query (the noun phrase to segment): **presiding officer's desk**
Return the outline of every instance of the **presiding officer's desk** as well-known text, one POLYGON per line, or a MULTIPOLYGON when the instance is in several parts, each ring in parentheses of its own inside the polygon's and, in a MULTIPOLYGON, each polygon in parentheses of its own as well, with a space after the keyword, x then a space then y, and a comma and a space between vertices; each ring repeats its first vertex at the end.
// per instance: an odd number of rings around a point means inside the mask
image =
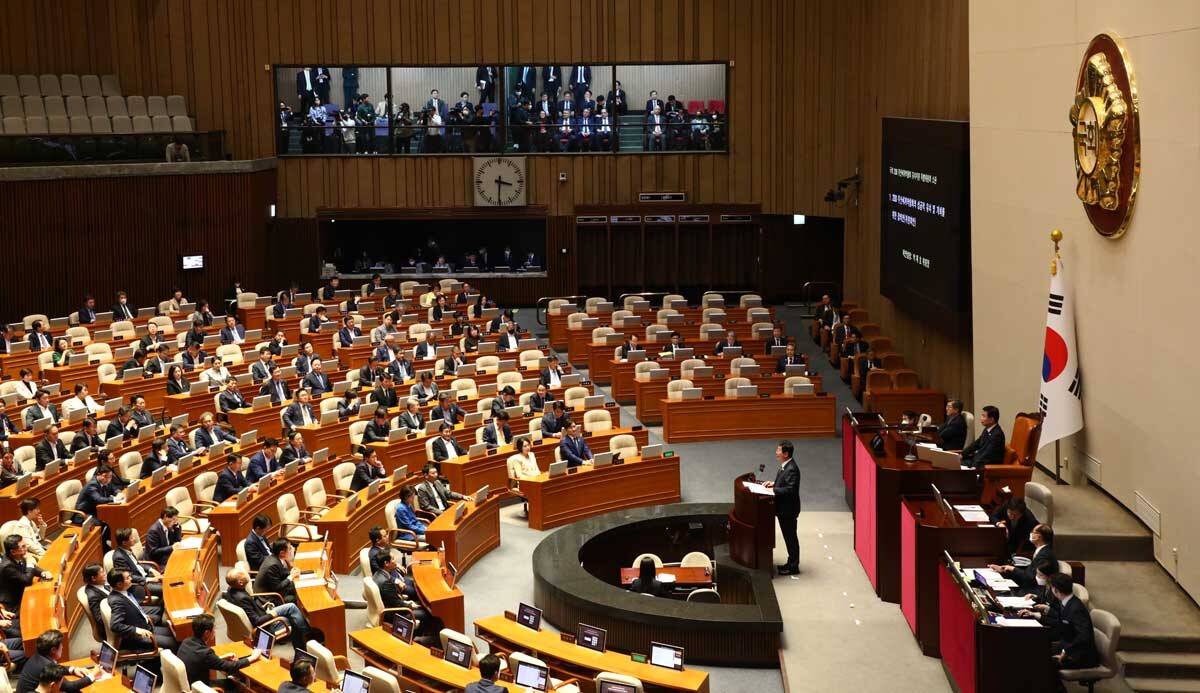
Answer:
MULTIPOLYGON (((635 374, 638 361, 617 359, 611 361, 612 375, 611 397, 621 404, 635 403, 635 374)), ((682 376, 681 367, 683 360, 657 354, 656 350, 648 347, 661 347, 657 344, 646 345, 649 357, 657 363, 659 368, 668 369, 670 379, 676 379, 682 376)), ((704 365, 713 367, 713 375, 729 375, 731 359, 705 354, 701 354, 693 357, 704 360, 704 365)), ((761 373, 773 373, 777 364, 778 358, 759 353, 746 356, 758 362, 761 373)), ((816 386, 816 391, 820 391, 820 375, 813 374, 808 376, 816 386)), ((807 367, 808 360, 806 355, 801 354, 797 356, 807 367)))
MULTIPOLYGON (((746 377, 752 385, 757 386, 759 394, 768 394, 774 396, 786 394, 784 385, 788 376, 775 374, 769 371, 759 375, 749 376, 715 375, 701 378, 694 377, 690 379, 693 387, 702 389, 703 396, 716 398, 724 396, 727 377, 746 377)), ((635 379, 634 385, 637 419, 646 424, 662 423, 662 402, 667 399, 668 380, 635 379)), ((814 393, 820 393, 822 381, 820 375, 808 376, 814 388, 814 393)))
MULTIPOLYGON (((535 631, 502 615, 475 620, 476 636, 488 642, 491 651, 507 655, 516 652, 533 652, 548 665, 552 678, 564 679, 576 678, 583 682, 592 681, 599 672, 611 672, 634 677, 641 681, 647 691, 660 691, 702 693, 709 691, 709 676, 706 671, 686 667, 681 672, 645 663, 633 662, 628 655, 611 650, 599 652, 562 640, 558 633, 543 629, 535 631)), ((589 690, 588 683, 583 683, 582 690, 589 690)))
MULTIPOLYGON (((989 556, 997 559, 1005 553, 1006 532, 990 522, 968 523, 954 510, 952 515, 929 494, 908 496, 903 497, 900 521, 901 593, 900 601, 901 611, 925 655, 939 657, 938 565, 945 550, 954 555, 989 556)), ((978 504, 977 499, 948 500, 954 504, 978 504)))
POLYGON ((825 394, 815 395, 788 395, 743 397, 721 397, 698 399, 662 400, 663 422, 663 439, 670 443, 752 438, 820 437, 836 435, 836 398, 825 394))
POLYGON ((877 595, 886 602, 901 602, 901 498, 905 495, 930 493, 932 483, 944 494, 961 494, 967 497, 979 498, 978 471, 972 470, 935 468, 927 461, 908 461, 904 459, 910 446, 893 431, 866 426, 861 430, 852 423, 850 429, 854 434, 854 503, 855 551, 877 595), (885 442, 883 451, 877 454, 872 451, 871 443, 878 431, 885 442))
POLYGON ((520 493, 527 498, 529 507, 529 526, 534 529, 544 530, 620 509, 642 506, 675 503, 680 501, 680 483, 679 456, 670 456, 643 460, 639 457, 628 458, 620 464, 597 467, 582 465, 554 478, 544 472, 536 478, 520 480, 520 493))
POLYGON ((974 588, 969 582, 971 569, 985 567, 991 557, 951 556, 961 569, 943 559, 936 561, 939 597, 940 647, 943 664, 955 690, 965 693, 1050 693, 1056 690, 1058 682, 1052 662, 1052 641, 1058 640, 1052 628, 1043 627, 1007 627, 992 622, 980 592, 987 594, 987 588, 974 588))
POLYGON ((98 526, 93 526, 86 534, 78 527, 68 527, 51 543, 37 565, 39 569, 52 573, 54 578, 48 581, 37 580, 25 589, 19 611, 24 649, 31 657, 36 651, 36 640, 40 634, 49 630, 61 630, 65 637, 64 656, 70 649, 70 635, 82 619, 89 618, 75 594, 84 583, 82 572, 86 564, 101 561, 102 532, 98 526))
POLYGON ((210 532, 201 537, 190 536, 184 539, 183 546, 173 550, 162 572, 164 620, 169 622, 179 642, 192 635, 191 617, 209 611, 222 590, 219 582, 217 558, 219 538, 210 532))
MULTIPOLYGON (((399 640, 381 627, 377 627, 351 632, 350 637, 354 647, 368 664, 392 672, 400 671, 397 677, 402 691, 413 691, 421 693, 438 693, 463 690, 467 685, 480 679, 478 668, 467 669, 433 656, 431 649, 416 643, 409 644, 399 640)), ((505 690, 522 691, 523 687, 497 680, 495 685, 505 690)))

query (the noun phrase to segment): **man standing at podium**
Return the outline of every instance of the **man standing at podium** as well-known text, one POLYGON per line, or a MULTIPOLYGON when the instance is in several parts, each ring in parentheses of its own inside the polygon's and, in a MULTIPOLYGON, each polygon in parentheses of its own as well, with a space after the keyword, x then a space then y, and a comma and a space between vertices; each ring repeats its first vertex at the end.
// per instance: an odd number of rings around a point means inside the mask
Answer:
POLYGON ((798 575, 799 544, 797 534, 797 522, 801 507, 799 492, 799 486, 801 475, 797 464, 793 458, 793 444, 788 440, 781 440, 776 448, 775 455, 780 464, 775 480, 766 482, 764 486, 773 490, 775 494, 775 510, 787 550, 787 563, 777 566, 780 575, 798 575))

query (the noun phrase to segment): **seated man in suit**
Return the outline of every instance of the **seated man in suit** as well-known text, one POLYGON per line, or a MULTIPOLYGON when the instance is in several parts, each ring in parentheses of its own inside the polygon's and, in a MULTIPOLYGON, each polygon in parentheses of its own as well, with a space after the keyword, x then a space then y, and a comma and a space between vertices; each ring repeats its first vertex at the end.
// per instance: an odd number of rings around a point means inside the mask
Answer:
POLYGON ((380 343, 385 341, 387 334, 397 335, 399 331, 395 326, 395 319, 393 314, 389 312, 384 314, 381 324, 372 330, 371 337, 372 343, 380 343))
POLYGON ((236 316, 232 315, 225 315, 225 324, 219 332, 221 345, 236 344, 241 344, 245 342, 245 330, 244 326, 238 324, 236 316))
POLYGON ((54 578, 53 574, 31 565, 27 562, 28 542, 19 534, 11 534, 3 538, 4 557, 0 561, 0 605, 15 615, 11 620, 13 629, 19 629, 19 614, 25 589, 33 584, 35 579, 50 580, 54 578))
POLYGON ((268 530, 272 523, 271 518, 264 514, 258 514, 252 520, 252 528, 244 541, 243 548, 246 557, 246 561, 251 571, 258 571, 264 559, 271 554, 271 544, 267 537, 268 530))
POLYGON ((582 435, 579 424, 571 419, 567 421, 559 447, 561 458, 568 463, 568 468, 582 465, 591 461, 593 456, 591 451, 582 435))
POLYGON ((368 423, 364 430, 362 441, 364 445, 376 442, 387 442, 390 432, 390 426, 388 421, 389 411, 386 407, 380 406, 375 409, 372 421, 368 423))
POLYGON ((437 397, 439 393, 439 389, 430 370, 420 372, 419 381, 410 388, 410 397, 417 399, 419 404, 423 405, 427 402, 437 397))
POLYGON ((320 397, 326 393, 332 391, 333 386, 327 374, 323 373, 323 361, 318 357, 313 357, 310 361, 310 369, 308 373, 304 378, 302 382, 302 386, 311 392, 312 397, 320 397))
POLYGON ((854 341, 860 338, 861 334, 857 327, 853 325, 849 315, 845 315, 841 317, 841 322, 833 328, 833 341, 838 347, 838 353, 843 353, 846 344, 854 341))
POLYGON ((176 464, 179 459, 194 452, 188 440, 188 430, 185 425, 176 423, 171 425, 169 434, 170 436, 167 442, 167 453, 168 459, 171 464, 176 464))
POLYGON ((256 661, 262 656, 260 650, 253 649, 248 656, 238 657, 218 656, 213 649, 216 639, 214 618, 211 614, 201 613, 191 618, 192 635, 181 643, 177 654, 184 666, 189 681, 204 683, 211 687, 231 693, 237 693, 242 689, 230 678, 215 679, 211 677, 211 671, 218 671, 230 676, 256 661))
POLYGON ((376 387, 372 393, 371 400, 379 404, 379 408, 386 409, 394 409, 399 407, 399 395, 395 387, 395 376, 389 371, 385 371, 382 382, 379 387, 376 387))
POLYGON ((788 344, 786 347, 786 355, 781 357, 777 361, 775 371, 778 374, 786 373, 787 366, 792 365, 804 365, 804 361, 801 357, 796 355, 796 348, 794 344, 788 344))
POLYGON ((310 316, 305 325, 309 333, 319 333, 323 325, 329 322, 328 311, 324 306, 319 306, 310 316))
POLYGON ((20 670, 20 677, 14 689, 17 693, 32 693, 37 690, 41 693, 78 693, 100 678, 103 672, 98 664, 89 668, 59 665, 66 658, 63 648, 65 637, 62 631, 55 629, 50 629, 36 637, 36 653, 28 659, 20 670), (70 681, 65 681, 60 678, 65 675, 79 677, 70 681), (44 674, 48 682, 41 682, 44 674))
POLYGON ((203 369, 208 358, 208 354, 202 349, 200 344, 193 342, 189 342, 182 356, 182 361, 184 369, 188 371, 199 371, 203 369))
POLYGON ((199 418, 199 427, 196 432, 195 440, 197 445, 206 451, 219 441, 230 444, 235 444, 239 441, 235 436, 221 427, 216 425, 215 417, 212 412, 204 411, 199 418))
POLYGON ((95 516, 97 505, 112 503, 122 497, 113 485, 113 469, 105 465, 99 465, 90 481, 84 485, 76 501, 75 509, 89 516, 95 516))
POLYGON ((297 391, 295 401, 286 408, 283 415, 283 421, 286 427, 295 428, 314 424, 319 421, 313 409, 309 392, 303 388, 297 391))
POLYGON ((549 404, 554 400, 554 396, 545 385, 539 382, 536 387, 535 392, 528 398, 528 404, 531 412, 543 412, 549 404))
POLYGON ((117 530, 114 537, 113 564, 114 570, 124 570, 129 572, 132 585, 129 590, 140 602, 145 601, 147 597, 161 598, 163 590, 160 571, 143 564, 133 552, 134 546, 134 529, 125 527, 117 530))
POLYGON ((451 425, 455 425, 466 416, 466 412, 455 401, 453 393, 449 392, 444 392, 439 395, 439 406, 431 411, 430 420, 441 420, 451 425))
POLYGON ((89 610, 92 620, 102 634, 106 632, 99 603, 106 600, 111 593, 111 588, 107 581, 107 574, 102 564, 97 562, 86 564, 82 573, 89 610))
POLYGON ((541 369, 539 376, 540 382, 550 388, 560 387, 561 383, 561 378, 566 374, 563 368, 559 364, 558 356, 553 354, 549 356, 547 368, 541 369))
POLYGON ((218 475, 217 482, 213 496, 213 501, 218 504, 236 495, 250 484, 242 472, 242 457, 236 453, 226 455, 226 466, 218 475))
POLYGON ((981 416, 981 422, 984 428, 983 432, 969 445, 962 450, 962 465, 979 469, 990 464, 999 464, 1003 462, 1006 448, 1005 441, 1005 433, 998 424, 999 412, 997 407, 990 405, 984 407, 981 416))
MULTIPOLYGON (((130 358, 126 360, 118 370, 118 376, 124 379, 125 372, 136 368, 140 368, 144 369, 146 360, 146 352, 139 348, 135 347, 133 352, 130 358)), ((148 374, 143 371, 143 377, 148 377, 148 374)))
POLYGON ((1097 666, 1100 662, 1100 655, 1095 644, 1094 626, 1088 608, 1078 599, 1074 597, 1074 580, 1069 576, 1060 572, 1052 578, 1050 583, 1052 594, 1061 603, 1058 630, 1061 651, 1052 656, 1059 669, 1084 669, 1097 666))
MULTIPOLYGON (((294 647, 302 649, 308 640, 309 625, 300 608, 293 602, 276 603, 274 598, 256 598, 250 595, 246 588, 251 582, 249 574, 243 568, 235 567, 226 572, 227 591, 223 594, 225 599, 244 610, 255 628, 260 627, 276 618, 283 618, 291 628, 291 642, 294 647)), ((269 626, 278 636, 285 630, 282 623, 276 623, 269 626)), ((258 587, 258 579, 264 577, 261 568, 254 582, 254 592, 264 591, 258 587)), ((278 559, 273 555, 263 561, 262 565, 274 564, 278 559)), ((287 543, 285 539, 276 539, 272 544, 272 549, 281 542, 287 543)), ((287 584, 291 584, 291 578, 285 578, 287 584)), ((293 569, 294 574, 300 574, 293 569)), ((273 566, 271 571, 276 572, 273 566)))
MULTIPOLYGON (((87 448, 94 449, 102 446, 104 441, 99 434, 97 428, 97 422, 93 417, 88 417, 84 421, 79 432, 77 433, 72 441, 69 452, 73 455, 80 450, 87 448)), ((4 426, 3 422, 0 422, 0 431, 4 426)))
POLYGON ((423 430, 426 424, 426 420, 425 415, 421 412, 419 407, 420 403, 416 397, 410 397, 406 402, 406 410, 400 414, 399 425, 407 428, 411 431, 416 431, 423 430))
POLYGON ((263 383, 259 391, 259 395, 269 395, 271 399, 271 404, 277 406, 292 397, 291 391, 284 377, 282 369, 275 365, 270 368, 270 379, 263 383))
POLYGON ((264 381, 270 377, 271 369, 275 364, 273 358, 271 350, 269 346, 264 346, 259 349, 259 360, 253 363, 250 368, 250 372, 253 382, 259 382, 264 381))
POLYGON ((550 405, 543 415, 541 422, 541 429, 544 437, 555 437, 562 438, 564 429, 570 420, 566 412, 565 402, 555 400, 550 405))
POLYGON ((368 363, 359 368, 359 388, 367 388, 374 387, 376 383, 381 382, 384 372, 377 352, 372 352, 368 359, 368 363))
POLYGON ((36 471, 41 471, 45 469, 46 465, 55 460, 67 460, 71 459, 66 446, 60 438, 60 428, 57 424, 49 426, 42 439, 35 446, 36 471))
POLYGON ((967 433, 965 418, 962 414, 963 404, 961 400, 954 399, 946 401, 946 417, 944 423, 939 427, 938 432, 941 442, 940 447, 947 450, 961 450, 964 446, 967 433))
MULTIPOLYGON (((160 618, 142 608, 139 600, 129 591, 133 586, 129 570, 115 568, 108 576, 112 592, 108 598, 111 614, 110 626, 113 632, 119 639, 119 650, 137 652, 151 650, 155 642, 160 649, 176 650, 178 645, 169 626, 159 623, 160 618)), ((152 670, 156 670, 159 665, 151 660, 147 663, 152 665, 152 670)))
POLYGON ((383 342, 379 344, 373 352, 381 367, 387 366, 396 358, 399 353, 399 349, 397 345, 397 338, 396 334, 389 334, 384 336, 383 342))
POLYGON ((182 540, 182 528, 179 522, 179 510, 173 506, 166 506, 160 512, 160 518, 150 526, 146 533, 142 560, 148 560, 165 567, 170 556, 182 540))
POLYGON ((357 325, 353 316, 348 315, 343 318, 343 323, 341 328, 338 333, 339 345, 343 348, 352 347, 354 338, 362 335, 362 331, 357 325))
POLYGON ((50 395, 48 391, 39 389, 35 396, 35 403, 27 408, 25 415, 25 425, 27 430, 32 430, 34 423, 38 420, 49 417, 51 424, 59 424, 61 417, 58 408, 50 402, 50 395))
MULTIPOLYGON (((160 344, 146 350, 147 357, 143 365, 143 377, 147 378, 167 372, 171 360, 169 354, 170 348, 165 344, 160 344)), ((194 357, 188 355, 185 347, 185 352, 181 354, 181 362, 186 364, 190 361, 194 361, 194 357)), ((197 354, 205 354, 201 349, 197 354)))
POLYGON ((402 352, 398 352, 396 358, 387 365, 384 372, 392 374, 396 383, 406 382, 415 378, 415 370, 413 364, 402 352))
POLYGON ((772 336, 765 340, 764 353, 769 356, 772 352, 773 348, 777 346, 787 346, 789 342, 787 337, 783 335, 783 329, 779 326, 775 326, 772 331, 772 336))
POLYGON ((427 331, 425 340, 418 345, 414 351, 414 358, 417 360, 424 360, 436 358, 436 354, 438 345, 436 339, 436 335, 431 331, 427 331))
POLYGON ((432 443, 432 449, 434 460, 440 462, 450 458, 462 456, 467 454, 467 450, 460 445, 453 435, 453 426, 449 423, 442 423, 439 428, 439 438, 432 443))
POLYGON ((873 370, 882 369, 883 365, 882 359, 878 358, 875 353, 873 348, 865 341, 860 341, 856 343, 861 346, 865 344, 866 352, 863 358, 858 361, 858 370, 859 376, 865 384, 868 373, 873 370))
POLYGON ((1039 524, 1038 520, 1027 506, 1023 498, 1012 497, 1007 501, 997 506, 991 514, 990 520, 998 526, 1005 529, 1007 534, 1007 554, 1012 555, 1033 550, 1032 530, 1039 524))
POLYGON ((642 346, 640 345, 638 336, 635 334, 631 334, 630 336, 623 344, 620 348, 619 354, 619 358, 623 360, 628 359, 629 352, 632 351, 642 350, 642 346))
MULTIPOLYGON (((1037 570, 1044 568, 1044 572, 1053 573, 1058 572, 1059 562, 1053 547, 1054 533, 1052 528, 1045 524, 1037 524, 1023 536, 1034 547, 1029 566, 1016 566, 1012 564, 989 566, 994 570, 1004 574, 1019 585, 1025 593, 1038 591, 1037 570)), ((1009 530, 1010 544, 1012 535, 1016 528, 1009 530)), ((1028 517, 1032 519, 1032 513, 1027 513, 1028 517)))
POLYGON ((397 560, 397 553, 388 548, 377 553, 379 568, 373 574, 371 578, 379 589, 381 600, 385 609, 409 608, 412 612, 411 617, 419 623, 416 640, 422 644, 435 646, 440 642, 438 635, 443 626, 439 619, 428 612, 416 598, 407 594, 407 588, 411 581, 407 580, 397 560))
POLYGON ((154 439, 151 444, 151 450, 143 459, 140 469, 139 478, 142 479, 150 478, 154 472, 161 468, 167 468, 170 473, 176 471, 175 465, 168 459, 167 443, 167 439, 159 437, 154 439))
POLYGON ((274 474, 282 469, 278 454, 279 443, 275 437, 267 437, 264 442, 262 450, 256 453, 251 457, 247 474, 248 482, 253 483, 270 474, 274 474))
POLYGON ((490 410, 492 417, 496 417, 510 407, 514 407, 519 405, 515 389, 511 386, 505 386, 501 391, 499 396, 493 399, 490 410))
POLYGON ((285 437, 286 443, 281 446, 280 460, 280 464, 285 467, 292 462, 297 461, 302 464, 307 462, 311 459, 311 455, 305 446, 302 433, 298 430, 293 429, 285 432, 285 437))
POLYGON ((498 352, 514 352, 519 350, 519 339, 513 324, 509 323, 501 326, 498 332, 497 347, 498 352))
POLYGON ((717 343, 714 348, 714 355, 722 355, 725 349, 731 347, 740 347, 741 345, 740 341, 738 340, 734 331, 731 330, 727 332, 725 339, 717 343))
POLYGON ((291 309, 292 303, 287 291, 279 293, 279 297, 272 310, 272 314, 275 319, 283 319, 286 315, 287 310, 291 309))
POLYGON ((367 447, 361 447, 362 460, 356 464, 355 471, 350 486, 351 491, 356 492, 368 487, 374 480, 387 478, 387 472, 375 449, 367 447))
POLYGON ((221 412, 227 415, 231 410, 246 408, 251 405, 244 397, 240 391, 240 387, 236 379, 231 379, 226 383, 225 388, 218 396, 218 400, 221 412))
MULTIPOLYGON (((254 593, 273 593, 281 596, 284 602, 294 604, 298 601, 294 582, 299 578, 300 570, 292 565, 292 547, 288 539, 280 537, 274 540, 271 546, 272 554, 264 559, 254 580, 254 593)), ((273 597, 272 602, 279 605, 278 599, 273 597)))
POLYGON ((51 348, 53 343, 53 336, 46 328, 45 324, 40 320, 35 320, 31 325, 31 329, 27 335, 27 340, 30 344, 30 351, 35 352, 44 351, 51 348))
POLYGON ((463 500, 465 496, 451 490, 446 482, 439 479, 439 466, 431 462, 424 465, 423 470, 424 479, 415 488, 420 509, 431 514, 438 515, 446 510, 450 505, 452 501, 463 500))
POLYGON ((482 435, 483 441, 490 448, 498 448, 501 444, 506 445, 511 444, 513 437, 512 431, 508 422, 510 418, 508 413, 503 410, 498 413, 493 415, 491 422, 484 427, 482 435))

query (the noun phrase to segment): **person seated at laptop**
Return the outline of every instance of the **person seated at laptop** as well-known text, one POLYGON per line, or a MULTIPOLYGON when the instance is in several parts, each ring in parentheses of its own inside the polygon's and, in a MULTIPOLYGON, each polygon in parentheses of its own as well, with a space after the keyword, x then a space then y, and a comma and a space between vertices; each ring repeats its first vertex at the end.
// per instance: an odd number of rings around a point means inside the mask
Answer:
POLYGON ((997 526, 1005 529, 1008 535, 1007 546, 1009 555, 1032 551, 1034 547, 1028 538, 1032 530, 1037 526, 1039 522, 1022 498, 1014 497, 1003 503, 999 504, 991 514, 990 519, 997 526))
MULTIPOLYGON (((417 517, 415 506, 417 494, 411 486, 406 485, 400 489, 399 497, 400 501, 397 505, 395 513, 396 528, 408 530, 413 533, 418 541, 423 541, 425 537, 426 525, 417 517)), ((402 534, 401 538, 408 538, 402 534)))
POLYGON ((1029 564, 1025 566, 1005 565, 989 566, 1015 582, 1026 592, 1035 590, 1037 585, 1036 579, 1037 571, 1040 567, 1052 566, 1057 571, 1059 566, 1059 562, 1053 548, 1054 534, 1050 526, 1043 524, 1038 524, 1027 534, 1028 540, 1034 545, 1034 551, 1029 564))
POLYGON ((945 420, 938 430, 941 442, 940 447, 947 450, 961 450, 965 444, 966 434, 965 418, 962 414, 963 404, 961 400, 952 399, 947 401, 945 410, 946 416, 945 420))
POLYGON ((506 690, 495 683, 502 663, 497 656, 489 653, 479 660, 479 670, 480 680, 469 684, 464 688, 465 693, 496 693, 506 690))
POLYGON ((379 458, 377 449, 364 446, 359 449, 363 459, 356 464, 355 471, 350 486, 351 492, 356 492, 366 488, 375 480, 387 478, 386 468, 379 458))
POLYGON ((487 445, 489 449, 498 447, 502 444, 506 445, 511 443, 513 438, 513 434, 509 424, 510 415, 503 410, 498 413, 493 415, 491 422, 485 426, 482 434, 483 442, 487 445))
POLYGON ((593 455, 585 440, 582 436, 579 424, 572 420, 568 420, 565 426, 563 435, 559 447, 561 457, 568 463, 568 467, 576 467, 591 462, 593 455))
POLYGON ((717 343, 714 348, 714 354, 719 356, 723 354, 724 350, 731 347, 741 347, 741 343, 738 340, 735 332, 731 330, 727 332, 725 339, 717 343))
POLYGON ((775 371, 778 375, 786 373, 787 366, 792 365, 804 365, 803 359, 795 354, 796 349, 794 344, 786 344, 786 355, 777 359, 775 371))
POLYGON ((240 693, 241 687, 232 680, 227 678, 213 679, 209 672, 216 670, 229 676, 261 658, 261 652, 254 648, 248 656, 238 657, 232 654, 219 657, 213 649, 216 639, 214 617, 205 613, 191 617, 192 636, 185 639, 180 645, 176 656, 183 662, 189 682, 201 682, 229 693, 240 693))
POLYGON ((467 497, 459 493, 452 491, 446 482, 440 480, 438 465, 429 461, 423 468, 424 479, 416 488, 420 508, 424 511, 437 515, 446 510, 452 501, 463 500, 467 497))
POLYGON ((669 597, 669 588, 657 579, 657 569, 654 559, 649 557, 643 557, 639 564, 639 577, 634 580, 630 587, 630 591, 657 597, 669 597))

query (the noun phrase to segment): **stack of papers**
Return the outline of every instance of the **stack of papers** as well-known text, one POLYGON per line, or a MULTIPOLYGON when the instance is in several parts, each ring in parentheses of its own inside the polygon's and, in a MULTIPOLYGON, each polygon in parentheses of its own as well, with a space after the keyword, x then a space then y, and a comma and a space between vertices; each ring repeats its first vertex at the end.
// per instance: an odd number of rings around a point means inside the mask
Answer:
POLYGON ((189 536, 181 541, 179 548, 184 549, 200 549, 202 545, 202 537, 198 536, 189 536))
POLYGON ((1041 627, 1041 623, 1037 619, 1015 618, 1007 618, 1002 616, 996 618, 996 624, 1007 627, 1041 627))
POLYGON ((998 572, 990 569, 982 568, 973 570, 980 575, 991 590, 997 592, 1007 592, 1018 587, 1018 584, 1006 578, 998 572))
POLYGON ((954 508, 962 517, 964 521, 975 523, 987 523, 990 519, 988 515, 980 505, 955 505, 954 508))
POLYGON ((204 607, 192 607, 189 608, 174 610, 170 612, 172 619, 184 619, 205 613, 204 607))
POLYGON ((998 600, 1001 606, 1005 608, 1029 608, 1033 603, 1032 597, 1026 596, 999 596, 998 600))
POLYGON ((326 584, 326 580, 322 577, 317 577, 313 578, 308 578, 299 580, 294 583, 297 588, 302 588, 323 586, 326 584))
POLYGON ((775 494, 772 489, 768 488, 761 484, 747 481, 743 481, 745 488, 756 494, 772 496, 775 494))

